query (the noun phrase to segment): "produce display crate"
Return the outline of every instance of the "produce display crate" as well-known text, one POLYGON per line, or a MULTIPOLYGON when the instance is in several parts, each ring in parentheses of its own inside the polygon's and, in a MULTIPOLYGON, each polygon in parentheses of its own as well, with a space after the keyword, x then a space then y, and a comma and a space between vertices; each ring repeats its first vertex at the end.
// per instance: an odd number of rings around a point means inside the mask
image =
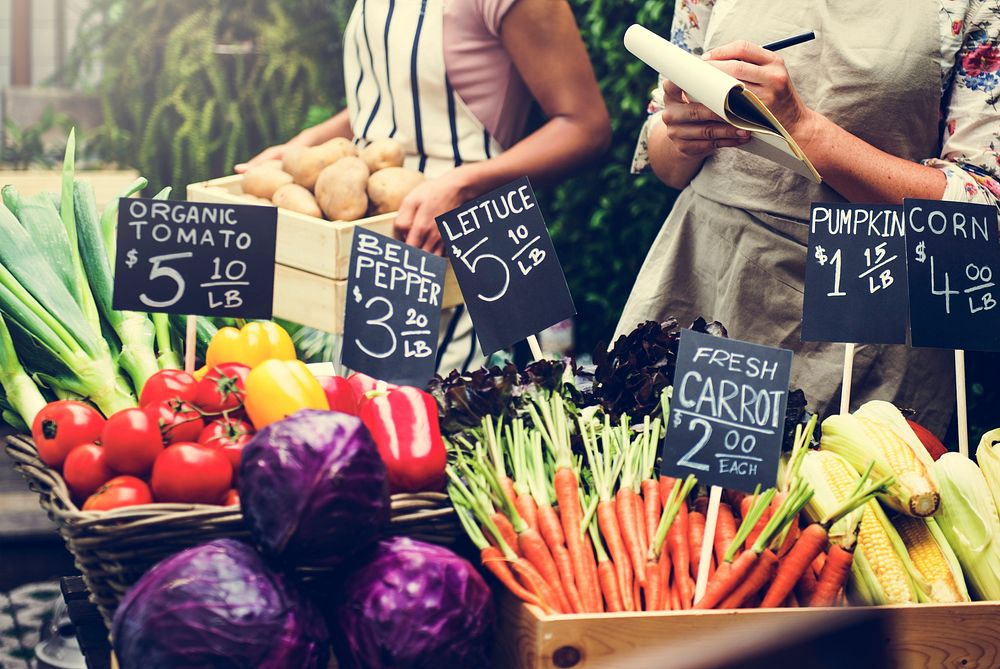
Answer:
POLYGON ((692 666, 681 662, 681 655, 706 655, 720 645, 748 650, 768 627, 791 635, 794 629, 811 629, 873 617, 881 619, 886 634, 885 647, 897 669, 994 669, 1000 666, 1000 602, 985 602, 874 607, 757 609, 719 611, 549 615, 505 592, 499 597, 499 623, 494 666, 498 669, 590 669, 615 667, 692 666), (649 663, 661 650, 669 662, 649 663))
MULTIPOLYGON (((356 226, 392 237, 395 212, 350 222, 325 220, 279 208, 278 214, 273 316, 338 334, 342 333, 352 236, 356 226)), ((224 204, 251 204, 242 194, 243 175, 234 175, 187 186, 187 196, 190 201, 224 204)), ((462 303, 462 298, 454 272, 449 264, 446 275, 442 301, 442 308, 450 308, 462 303)))

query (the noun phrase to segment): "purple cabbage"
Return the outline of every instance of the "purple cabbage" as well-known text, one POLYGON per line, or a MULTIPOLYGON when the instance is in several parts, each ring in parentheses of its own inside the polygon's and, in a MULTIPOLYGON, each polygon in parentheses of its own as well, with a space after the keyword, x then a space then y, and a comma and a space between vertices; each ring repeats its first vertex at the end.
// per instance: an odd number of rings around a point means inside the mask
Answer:
POLYGON ((189 669, 326 669, 329 657, 329 639, 322 617, 280 574, 270 571, 252 547, 234 540, 221 539, 185 550, 160 562, 144 575, 127 594, 115 614, 112 631, 117 656, 122 669, 182 668, 189 669))
POLYGON ((341 669, 420 669, 474 667, 487 667, 494 617, 490 590, 476 569, 467 561, 445 548, 402 537, 380 541, 371 561, 356 571, 344 584, 343 593, 329 621, 334 634, 334 649, 341 669))
POLYGON ((243 449, 239 475, 239 494, 243 513, 257 542, 269 556, 289 567, 332 569, 342 565, 355 554, 373 546, 388 518, 390 505, 385 467, 368 431, 359 418, 338 412, 311 410, 302 410, 261 430, 243 449))

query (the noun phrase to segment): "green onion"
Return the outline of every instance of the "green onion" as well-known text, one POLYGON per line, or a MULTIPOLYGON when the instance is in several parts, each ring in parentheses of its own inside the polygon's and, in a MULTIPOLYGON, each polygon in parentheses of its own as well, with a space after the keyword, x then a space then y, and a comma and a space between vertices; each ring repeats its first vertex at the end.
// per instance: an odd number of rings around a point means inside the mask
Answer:
MULTIPOLYGON (((26 426, 32 424, 36 414, 46 405, 46 400, 34 382, 22 367, 15 351, 12 339, 4 318, 0 315, 0 386, 3 390, 5 397, 5 404, 18 413, 26 426)), ((9 417, 5 414, 4 418, 10 423, 9 417)))

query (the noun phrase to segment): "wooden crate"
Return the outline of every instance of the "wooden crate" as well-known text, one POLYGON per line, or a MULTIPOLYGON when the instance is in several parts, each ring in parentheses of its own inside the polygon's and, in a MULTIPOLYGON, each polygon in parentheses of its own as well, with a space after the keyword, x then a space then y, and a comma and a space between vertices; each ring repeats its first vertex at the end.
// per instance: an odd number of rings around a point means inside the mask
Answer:
MULTIPOLYGON (((283 209, 278 209, 274 303, 274 316, 338 334, 343 332, 343 319, 351 245, 354 228, 358 226, 388 236, 392 235, 395 212, 350 222, 324 220, 283 209)), ((188 185, 187 194, 190 201, 224 204, 249 204, 241 192, 242 174, 188 185)), ((449 265, 446 275, 442 301, 443 308, 450 308, 462 303, 462 297, 454 273, 449 265)))
POLYGON ((747 654, 769 631, 785 634, 855 621, 874 616, 882 619, 886 633, 885 646, 897 669, 994 669, 1000 666, 1000 603, 986 602, 950 605, 939 604, 821 609, 790 609, 604 614, 547 615, 505 593, 500 597, 499 624, 494 665, 496 669, 587 669, 625 667, 632 669, 722 666, 705 662, 708 657, 729 651, 747 654))

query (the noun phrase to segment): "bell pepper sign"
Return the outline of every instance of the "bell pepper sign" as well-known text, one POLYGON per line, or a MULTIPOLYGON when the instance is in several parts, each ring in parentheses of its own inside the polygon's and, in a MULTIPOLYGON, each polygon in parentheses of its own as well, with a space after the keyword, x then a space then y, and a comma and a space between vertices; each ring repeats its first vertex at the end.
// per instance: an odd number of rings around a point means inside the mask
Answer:
POLYGON ((395 492, 412 492, 438 490, 442 487, 445 479, 446 450, 439 428, 437 405, 433 397, 418 388, 405 386, 381 391, 371 391, 368 401, 361 406, 360 417, 368 429, 386 466, 391 489, 395 492))

